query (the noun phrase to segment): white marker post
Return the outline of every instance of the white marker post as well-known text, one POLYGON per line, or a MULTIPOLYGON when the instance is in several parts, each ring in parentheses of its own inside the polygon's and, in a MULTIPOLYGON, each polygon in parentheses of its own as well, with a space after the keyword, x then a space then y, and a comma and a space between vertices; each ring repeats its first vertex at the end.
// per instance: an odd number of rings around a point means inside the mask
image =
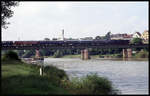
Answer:
POLYGON ((42 63, 41 61, 40 64, 41 62, 40 72, 40 76, 44 75, 43 74, 43 68, 44 60, 43 62, 41 58, 42 63))
POLYGON ((42 74, 43 72, 42 71, 42 67, 40 67, 40 76, 44 75, 42 74))

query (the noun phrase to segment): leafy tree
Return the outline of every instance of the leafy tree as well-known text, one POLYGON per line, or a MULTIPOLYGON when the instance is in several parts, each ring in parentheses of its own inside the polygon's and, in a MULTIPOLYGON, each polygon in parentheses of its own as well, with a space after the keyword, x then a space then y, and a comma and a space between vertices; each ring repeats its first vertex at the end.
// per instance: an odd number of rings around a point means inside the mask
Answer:
POLYGON ((18 5, 20 3, 17 1, 1 1, 1 10, 2 8, 1 13, 1 21, 2 19, 1 23, 1 27, 5 29, 7 28, 6 24, 11 24, 8 22, 6 22, 6 19, 12 17, 14 12, 11 10, 12 5, 13 7, 18 5))
POLYGON ((47 38, 44 38, 45 41, 49 41, 51 39, 47 38))
POLYGON ((31 56, 35 56, 35 50, 27 50, 25 53, 25 55, 24 53, 22 57, 25 58, 30 58, 31 56))
POLYGON ((136 57, 139 58, 149 58, 149 54, 148 51, 144 50, 142 50, 136 54, 136 57))
POLYGON ((21 57, 25 52, 23 51, 25 50, 18 50, 16 52, 19 54, 17 55, 21 57))
POLYGON ((110 40, 110 38, 111 32, 109 32, 105 35, 104 39, 110 40))
POLYGON ((103 39, 99 36, 96 36, 95 39, 98 40, 103 39))
POLYGON ((113 49, 111 48, 109 48, 108 51, 109 54, 113 54, 113 49))
POLYGON ((132 39, 130 43, 133 44, 142 44, 142 39, 140 38, 133 38, 133 41, 132 39))
POLYGON ((13 51, 7 51, 3 56, 2 60, 20 60, 17 53, 13 51))
POLYGON ((63 55, 62 51, 58 50, 54 53, 54 57, 53 55, 54 58, 59 58, 63 56, 63 55))

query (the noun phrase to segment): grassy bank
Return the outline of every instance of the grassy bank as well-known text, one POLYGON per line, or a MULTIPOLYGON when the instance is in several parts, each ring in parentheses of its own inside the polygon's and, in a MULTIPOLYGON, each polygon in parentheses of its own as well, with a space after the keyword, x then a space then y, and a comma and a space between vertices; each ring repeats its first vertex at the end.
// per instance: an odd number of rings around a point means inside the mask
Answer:
POLYGON ((142 50, 134 54, 133 55, 134 58, 149 58, 149 52, 147 51, 142 50))
MULTIPOLYGON (((82 56, 79 54, 77 55, 65 55, 61 57, 58 58, 80 58, 82 56)), ((55 58, 57 57, 51 56, 45 56, 45 58, 55 58)))
POLYGON ((61 58, 80 58, 81 57, 80 53, 79 55, 66 55, 61 58))
POLYGON ((70 94, 65 89, 60 87, 54 82, 53 82, 50 80, 45 76, 41 77, 39 74, 39 66, 31 65, 23 63, 19 61, 6 61, 2 62, 2 90, 3 94, 57 94, 70 94))
POLYGON ((102 77, 100 77, 96 75, 88 75, 88 76, 81 79, 77 79, 69 80, 67 75, 64 71, 53 66, 48 66, 44 68, 44 72, 43 76, 40 76, 39 74, 39 70, 40 66, 28 64, 24 63, 20 61, 11 60, 9 61, 2 61, 2 80, 2 94, 21 94, 25 95, 32 94, 117 94, 117 91, 113 88, 112 84, 109 80, 102 77))
MULTIPOLYGON (((65 55, 59 58, 81 58, 81 55, 79 54, 77 55, 65 55)), ((100 56, 98 55, 90 55, 91 58, 100 58, 100 56)), ((45 58, 54 58, 56 57, 50 56, 45 56, 45 58)), ((104 56, 109 56, 107 55, 101 55, 104 56)), ((104 58, 104 57, 103 56, 103 58, 104 58)))
MULTIPOLYGON (((91 58, 120 58, 123 57, 118 54, 108 54, 106 55, 90 55, 91 58)), ((59 58, 81 58, 81 55, 79 54, 77 55, 65 55, 59 58)), ((52 56, 48 56, 50 57, 46 57, 49 58, 56 58, 52 56)))
MULTIPOLYGON (((107 54, 103 55, 99 54, 100 55, 90 55, 90 57, 95 59, 98 58, 123 58, 123 55, 121 54, 107 54)), ((149 52, 147 51, 140 51, 136 53, 132 53, 132 58, 146 58, 144 59, 149 58, 149 52)), ((81 55, 79 54, 77 55, 66 55, 59 58, 81 58, 81 55)), ((49 57, 52 58, 54 57, 49 57)))

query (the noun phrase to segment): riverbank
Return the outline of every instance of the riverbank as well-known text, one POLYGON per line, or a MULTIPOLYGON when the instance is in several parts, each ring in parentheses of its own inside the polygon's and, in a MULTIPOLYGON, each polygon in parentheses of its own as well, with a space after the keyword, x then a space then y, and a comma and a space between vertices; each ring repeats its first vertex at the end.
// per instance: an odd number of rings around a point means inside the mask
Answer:
MULTIPOLYGON (((75 55, 65 55, 59 58, 81 58, 81 55, 79 54, 75 55)), ((100 58, 99 55, 90 55, 91 58, 100 58)), ((50 56, 45 56, 45 58, 54 58, 56 57, 50 56)))
MULTIPOLYGON (((135 55, 137 54, 133 54, 133 57, 131 58, 122 58, 122 56, 118 57, 120 56, 117 54, 112 54, 114 55, 111 54, 109 55, 90 55, 90 58, 93 59, 106 59, 119 60, 129 60, 133 61, 131 60, 135 61, 133 60, 138 61, 147 61, 150 59, 148 58, 140 58, 135 55)), ((81 55, 66 55, 61 57, 59 58, 81 58, 81 55)), ((44 58, 55 58, 52 56, 47 56, 44 58)))
MULTIPOLYGON (((61 57, 58 58, 80 58, 82 56, 78 54, 79 55, 65 55, 61 57)), ((46 58, 56 58, 53 56, 43 56, 46 58)))
POLYGON ((69 80, 67 75, 64 71, 53 66, 50 66, 44 67, 44 71, 43 76, 40 76, 39 73, 40 69, 39 71, 40 66, 24 63, 20 61, 10 60, 8 61, 3 61, 2 64, 2 87, 2 93, 3 95, 10 94, 18 95, 22 95, 43 94, 61 94, 65 95, 70 94, 117 94, 118 90, 114 89, 110 81, 103 77, 100 77, 96 75, 87 75, 89 76, 82 78, 84 79, 73 79, 73 81, 71 81, 69 80), (96 78, 96 82, 95 80, 96 78))
POLYGON ((41 77, 39 74, 39 66, 28 64, 18 61, 5 61, 3 62, 2 63, 2 90, 3 94, 21 94, 25 95, 32 94, 64 94, 70 94, 65 89, 53 84, 55 82, 50 82, 52 81, 46 78, 48 77, 41 77))

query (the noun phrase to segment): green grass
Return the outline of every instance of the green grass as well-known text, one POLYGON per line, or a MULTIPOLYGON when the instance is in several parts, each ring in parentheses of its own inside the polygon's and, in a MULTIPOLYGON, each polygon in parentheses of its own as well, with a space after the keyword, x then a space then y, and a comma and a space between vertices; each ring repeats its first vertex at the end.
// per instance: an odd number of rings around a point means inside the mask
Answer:
POLYGON ((41 76, 30 75, 26 76, 22 76, 16 75, 18 76, 12 76, 7 78, 3 78, 2 81, 2 93, 3 91, 5 95, 6 93, 9 94, 66 94, 67 92, 62 88, 61 88, 58 86, 53 85, 48 79, 49 78, 43 77, 41 79, 41 76))
POLYGON ((33 69, 30 65, 26 65, 25 63, 18 61, 10 61, 12 62, 7 61, 6 62, 2 62, 2 77, 7 77, 17 75, 24 75, 25 76, 26 75, 33 74, 37 75, 37 71, 39 71, 34 69, 33 71, 33 69))
MULTIPOLYGON (((66 55, 59 58, 81 58, 81 55, 79 54, 75 55, 66 55)), ((90 55, 91 58, 99 58, 99 55, 90 55)), ((47 58, 55 58, 52 56, 47 56, 47 58)))
POLYGON ((90 55, 91 58, 99 58, 99 55, 90 55))
POLYGON ((91 74, 84 77, 80 78, 74 78, 70 81, 66 82, 67 84, 65 85, 69 86, 66 88, 69 88, 72 92, 74 94, 81 94, 79 95, 83 94, 100 95, 115 95, 119 93, 120 91, 117 89, 113 87, 112 82, 107 79, 108 78, 98 76, 97 74, 91 74))
POLYGON ((111 57, 109 58, 122 58, 122 54, 109 54, 101 55, 100 53, 99 58, 111 57))
POLYGON ((117 94, 117 92, 112 89, 114 89, 110 81, 106 78, 100 77, 96 75, 88 75, 88 76, 81 79, 71 80, 70 81, 64 70, 59 69, 56 67, 52 66, 48 66, 44 67, 44 72, 43 76, 40 76, 39 74, 39 70, 40 66, 28 64, 18 61, 10 60, 12 61, 2 61, 2 88, 2 95, 11 94, 19 95, 19 94, 23 95, 43 94, 64 94, 62 95, 69 94, 77 94, 75 95, 82 94, 117 94))
MULTIPOLYGON (((17 61, 2 61, 2 90, 3 94, 68 94, 70 93, 63 88, 62 88, 57 84, 54 85, 54 82, 47 77, 45 76, 40 76, 39 73, 39 66, 36 66, 27 64, 17 61)), ((57 76, 58 75, 54 76, 57 77, 57 76)), ((57 80, 52 80, 55 81, 57 80)))
MULTIPOLYGON (((59 58, 80 58, 82 56, 79 54, 77 55, 65 55, 59 58)), ((45 58, 56 58, 53 56, 45 56, 45 58)))
MULTIPOLYGON (((114 94, 113 87, 110 81, 104 78, 100 77, 99 77, 96 75, 90 75, 85 78, 81 80, 79 79, 76 81, 72 80, 74 81, 69 80, 69 79, 65 71, 53 66, 47 66, 43 68, 43 76, 40 76, 39 72, 40 66, 38 65, 29 64, 25 63, 20 60, 15 52, 13 52, 9 51, 9 52, 3 55, 3 60, 1 57, 2 69, 2 86, 1 84, 2 91, 2 95, 26 95, 41 94, 45 95, 50 94, 64 94, 62 95, 69 94, 114 94), (16 56, 15 58, 13 57, 16 56)), ((81 55, 75 55, 78 57, 81 55)), ((70 56, 68 57, 73 57, 74 59, 74 56, 70 56)))
POLYGON ((136 53, 134 57, 139 58, 149 58, 149 52, 147 51, 141 51, 137 53, 136 53))
POLYGON ((80 58, 82 56, 79 54, 77 55, 66 55, 61 58, 80 58))
MULTIPOLYGON (((108 54, 104 55, 90 55, 91 58, 104 58, 104 56, 110 56, 112 58, 122 58, 122 55, 118 54, 108 54)), ((79 54, 77 55, 66 55, 59 58, 81 58, 81 55, 79 54)), ((56 58, 52 56, 51 56, 47 56, 47 58, 56 58)))

